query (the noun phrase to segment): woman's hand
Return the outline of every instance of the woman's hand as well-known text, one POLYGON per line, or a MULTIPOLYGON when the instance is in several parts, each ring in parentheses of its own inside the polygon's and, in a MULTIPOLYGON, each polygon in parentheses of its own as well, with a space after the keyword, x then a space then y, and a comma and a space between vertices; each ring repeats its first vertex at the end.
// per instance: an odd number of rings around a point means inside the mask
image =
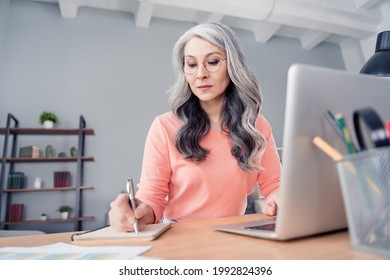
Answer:
POLYGON ((275 191, 268 195, 264 202, 262 213, 266 214, 270 216, 275 216, 277 213, 278 204, 279 190, 275 190, 275 191))
POLYGON ((155 219, 154 213, 151 207, 145 203, 140 201, 136 199, 137 208, 135 209, 134 214, 130 206, 128 194, 122 193, 124 194, 119 194, 115 200, 111 202, 110 206, 109 217, 110 225, 117 231, 123 232, 126 231, 134 231, 134 227, 133 225, 136 219, 138 219, 138 228, 140 231, 144 228, 146 224, 150 224, 154 223, 155 219))

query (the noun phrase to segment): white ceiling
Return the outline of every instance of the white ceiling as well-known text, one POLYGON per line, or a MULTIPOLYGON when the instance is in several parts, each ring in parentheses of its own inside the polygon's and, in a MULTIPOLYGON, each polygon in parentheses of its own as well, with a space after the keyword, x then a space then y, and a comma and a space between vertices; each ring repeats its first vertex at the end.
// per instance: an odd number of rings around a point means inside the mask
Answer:
POLYGON ((194 23, 211 22, 221 22, 233 27, 251 31, 254 35, 254 39, 258 42, 265 43, 274 36, 286 37, 299 39, 303 49, 313 49, 322 42, 341 43, 346 39, 354 38, 360 40, 364 40, 377 34, 384 19, 383 13, 380 6, 390 0, 32 0, 30 1, 58 3, 61 15, 65 18, 73 18, 77 17, 79 7, 88 7, 133 13, 136 26, 146 29, 154 18, 160 18, 194 23))

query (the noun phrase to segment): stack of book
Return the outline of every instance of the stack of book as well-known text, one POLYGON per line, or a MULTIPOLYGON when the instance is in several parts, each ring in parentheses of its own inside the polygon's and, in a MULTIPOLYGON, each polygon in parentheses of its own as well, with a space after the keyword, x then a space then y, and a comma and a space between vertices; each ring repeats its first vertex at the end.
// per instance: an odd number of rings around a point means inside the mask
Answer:
POLYGON ((70 172, 68 171, 57 171, 55 172, 54 173, 54 186, 55 188, 62 187, 69 187, 70 185, 70 172))
POLYGON ((19 157, 40 158, 40 147, 32 145, 32 146, 21 147, 19 150, 19 157))
POLYGON ((22 172, 9 172, 7 184, 7 188, 10 189, 20 189, 24 188, 25 184, 25 174, 22 172))
POLYGON ((23 221, 24 204, 11 204, 9 210, 8 222, 19 222, 23 221))

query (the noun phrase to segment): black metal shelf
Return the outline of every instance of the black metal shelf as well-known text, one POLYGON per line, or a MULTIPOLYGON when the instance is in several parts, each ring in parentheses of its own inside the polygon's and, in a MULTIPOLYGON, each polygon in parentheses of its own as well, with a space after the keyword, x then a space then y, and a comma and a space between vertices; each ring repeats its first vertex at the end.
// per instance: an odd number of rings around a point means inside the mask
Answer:
POLYGON ((4 146, 2 158, 0 158, 1 164, 0 187, 2 191, 0 191, 0 217, 2 217, 1 212, 4 207, 2 207, 2 195, 6 195, 5 218, 4 222, 0 220, 0 225, 6 229, 13 225, 25 224, 70 222, 74 222, 74 230, 78 231, 82 230, 82 221, 93 219, 93 217, 83 217, 82 208, 83 203, 82 194, 83 190, 91 190, 95 187, 84 185, 84 162, 94 161, 94 157, 84 156, 85 146, 85 135, 94 135, 94 131, 90 128, 86 128, 86 123, 84 117, 80 115, 78 128, 20 128, 18 120, 10 113, 7 114, 7 123, 5 128, 0 128, 0 135, 4 135, 4 146), (10 222, 10 207, 13 195, 21 195, 28 192, 51 192, 54 191, 72 191, 76 192, 76 197, 74 205, 74 218, 64 219, 35 220, 15 222, 10 222), (6 166, 9 165, 9 172, 14 172, 15 164, 22 163, 45 163, 63 162, 75 162, 77 165, 77 170, 75 186, 45 188, 39 189, 28 188, 20 189, 7 189, 5 185, 6 174, 6 166), (33 135, 42 136, 59 135, 78 136, 78 152, 76 157, 52 157, 48 158, 44 157, 33 158, 16 156, 17 148, 17 140, 19 135, 33 135), (8 151, 10 145, 12 148, 8 151), (8 144, 12 141, 11 145, 8 144))

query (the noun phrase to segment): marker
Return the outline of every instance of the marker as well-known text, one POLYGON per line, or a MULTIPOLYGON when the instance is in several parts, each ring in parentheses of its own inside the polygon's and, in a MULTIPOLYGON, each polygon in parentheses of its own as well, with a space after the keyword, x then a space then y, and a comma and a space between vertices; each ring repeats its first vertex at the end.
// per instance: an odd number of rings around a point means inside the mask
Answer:
MULTIPOLYGON (((129 202, 133 212, 134 213, 136 208, 135 195, 134 187, 132 179, 128 179, 127 182, 126 186, 129 197, 129 202)), ((138 234, 138 219, 136 219, 133 226, 134 226, 135 233, 138 234)))
POLYGON ((339 127, 343 134, 344 142, 348 151, 349 154, 352 154, 357 152, 357 150, 355 146, 352 141, 350 132, 347 126, 344 116, 340 113, 339 113, 334 116, 339 127))

